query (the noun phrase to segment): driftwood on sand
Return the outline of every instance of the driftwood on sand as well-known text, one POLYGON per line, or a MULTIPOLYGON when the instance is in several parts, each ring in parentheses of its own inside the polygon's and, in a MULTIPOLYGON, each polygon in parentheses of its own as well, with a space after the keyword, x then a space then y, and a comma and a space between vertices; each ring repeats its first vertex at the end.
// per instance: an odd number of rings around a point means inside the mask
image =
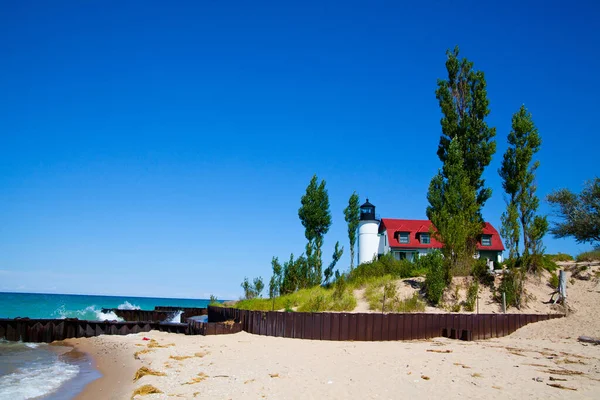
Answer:
POLYGON ((590 343, 597 345, 599 345, 600 343, 600 339, 586 336, 582 336, 578 337, 578 339, 579 342, 590 343))

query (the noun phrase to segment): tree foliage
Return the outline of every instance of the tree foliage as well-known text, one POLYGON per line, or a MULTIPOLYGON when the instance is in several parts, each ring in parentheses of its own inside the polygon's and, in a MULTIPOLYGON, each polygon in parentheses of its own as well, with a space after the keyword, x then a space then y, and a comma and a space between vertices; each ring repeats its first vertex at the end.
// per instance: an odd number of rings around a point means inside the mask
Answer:
POLYGON ((357 193, 353 192, 348 201, 348 206, 344 210, 345 222, 346 220, 348 231, 348 235, 350 246, 350 270, 354 269, 355 250, 356 236, 359 223, 360 212, 359 203, 359 197, 357 193))
POLYGON ((252 299, 258 297, 260 297, 262 292, 264 288, 264 284, 261 276, 254 279, 252 285, 249 281, 247 277, 245 277, 243 282, 242 282, 241 286, 244 291, 244 299, 252 299))
POLYGON ((445 173, 441 171, 431 180, 427 197, 430 205, 426 209, 427 216, 435 227, 434 236, 443 243, 442 252, 445 260, 444 264, 446 268, 446 279, 448 283, 452 273, 460 273, 466 275, 470 272, 478 237, 482 230, 482 225, 479 214, 479 206, 475 189, 470 183, 468 172, 464 166, 461 149, 460 138, 455 138, 450 143, 448 154, 444 166, 445 173))
POLYGON ((477 193, 476 197, 479 215, 484 204, 491 196, 491 189, 485 187, 485 182, 482 176, 485 167, 489 165, 497 146, 493 139, 495 135, 495 128, 489 128, 484 118, 490 113, 484 73, 473 69, 473 63, 465 58, 459 59, 459 50, 458 45, 453 51, 447 50, 446 68, 448 73, 448 80, 438 80, 436 94, 443 116, 441 120, 442 132, 437 153, 444 166, 441 173, 444 178, 449 177, 445 166, 450 154, 451 142, 455 139, 459 139, 459 149, 470 185, 477 193))
POLYGON ((310 281, 311 285, 317 285, 321 283, 322 279, 322 248, 324 236, 329 230, 331 223, 331 216, 329 208, 329 199, 324 180, 319 183, 316 175, 314 175, 301 199, 301 206, 298 211, 299 217, 305 229, 305 236, 308 241, 306 248, 306 257, 310 270, 310 281))
POLYGON ((270 279, 269 286, 269 298, 273 299, 279 295, 281 291, 281 289, 283 278, 283 268, 279 261, 277 257, 273 257, 271 263, 272 265, 273 273, 270 279))
POLYGON ((504 155, 499 173, 503 181, 502 185, 507 195, 507 209, 502 216, 502 226, 501 231, 508 247, 510 258, 517 258, 521 256, 519 249, 520 235, 522 231, 523 251, 524 260, 527 265, 530 256, 543 253, 542 239, 549 227, 545 216, 535 215, 539 205, 539 200, 536 194, 535 172, 539 166, 539 161, 533 161, 534 156, 541 146, 541 138, 530 114, 522 105, 512 118, 512 129, 508 136, 509 146, 504 155))
POLYGON ((567 189, 561 189, 553 192, 547 196, 548 202, 555 208, 559 221, 554 223, 550 231, 556 238, 573 237, 579 243, 588 243, 596 246, 600 246, 600 178, 597 177, 586 182, 581 193, 577 194, 572 192, 567 189))
POLYGON ((334 252, 332 256, 332 260, 328 267, 325 269, 324 274, 325 278, 323 283, 328 284, 330 279, 333 275, 335 266, 342 256, 343 254, 343 247, 339 249, 339 242, 336 242, 334 252))

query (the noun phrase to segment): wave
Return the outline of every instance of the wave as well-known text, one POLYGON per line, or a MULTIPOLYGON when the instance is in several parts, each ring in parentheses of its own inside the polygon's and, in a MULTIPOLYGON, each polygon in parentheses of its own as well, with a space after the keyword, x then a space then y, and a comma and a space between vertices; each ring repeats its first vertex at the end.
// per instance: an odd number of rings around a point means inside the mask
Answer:
MULTIPOLYGON (((123 319, 119 317, 113 312, 104 312, 95 305, 88 306, 81 310, 67 310, 65 306, 66 305, 62 305, 51 314, 58 319, 72 318, 76 318, 86 320, 110 320, 123 321, 123 319)), ((127 304, 132 305, 127 302, 127 304)))
POLYGON ((117 308, 117 309, 124 310, 140 310, 141 308, 141 307, 128 302, 128 301, 123 302, 125 303, 120 304, 117 308))
POLYGON ((181 321, 181 316, 183 313, 183 311, 179 310, 173 314, 171 318, 168 319, 164 322, 175 323, 180 323, 181 321))
POLYGON ((46 395, 55 391, 66 382, 76 377, 79 372, 79 367, 76 365, 68 364, 58 361, 50 365, 18 369, 14 372, 0 377, 0 398, 17 400, 22 399, 30 399, 46 395))

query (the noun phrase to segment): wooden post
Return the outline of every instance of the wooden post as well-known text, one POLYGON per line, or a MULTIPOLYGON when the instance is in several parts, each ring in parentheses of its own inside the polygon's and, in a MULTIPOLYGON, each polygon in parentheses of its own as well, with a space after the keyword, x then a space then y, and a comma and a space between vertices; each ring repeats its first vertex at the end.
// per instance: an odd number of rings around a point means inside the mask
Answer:
POLYGON ((565 310, 565 315, 569 314, 568 313, 567 300, 566 279, 566 274, 564 270, 560 270, 559 273, 559 285, 558 290, 562 298, 563 306, 565 310))
POLYGON ((503 292, 502 295, 502 305, 503 313, 506 313, 506 299, 505 292, 503 292))

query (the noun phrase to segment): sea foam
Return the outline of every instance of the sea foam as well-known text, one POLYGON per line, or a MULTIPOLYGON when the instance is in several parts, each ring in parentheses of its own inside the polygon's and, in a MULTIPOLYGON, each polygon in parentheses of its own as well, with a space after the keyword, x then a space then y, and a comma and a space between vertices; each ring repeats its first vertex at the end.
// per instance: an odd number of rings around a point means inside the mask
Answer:
POLYGON ((28 399, 34 398, 46 395, 55 391, 64 383, 76 377, 79 371, 79 366, 64 363, 59 360, 50 365, 21 368, 10 374, 0 377, 0 398, 13 400, 28 399))
POLYGON ((175 312, 171 318, 165 321, 165 322, 174 323, 180 323, 181 321, 181 316, 183 312, 182 310, 175 312))
POLYGON ((128 302, 128 301, 123 302, 125 303, 120 304, 117 308, 121 310, 139 310, 142 309, 138 306, 128 302))

